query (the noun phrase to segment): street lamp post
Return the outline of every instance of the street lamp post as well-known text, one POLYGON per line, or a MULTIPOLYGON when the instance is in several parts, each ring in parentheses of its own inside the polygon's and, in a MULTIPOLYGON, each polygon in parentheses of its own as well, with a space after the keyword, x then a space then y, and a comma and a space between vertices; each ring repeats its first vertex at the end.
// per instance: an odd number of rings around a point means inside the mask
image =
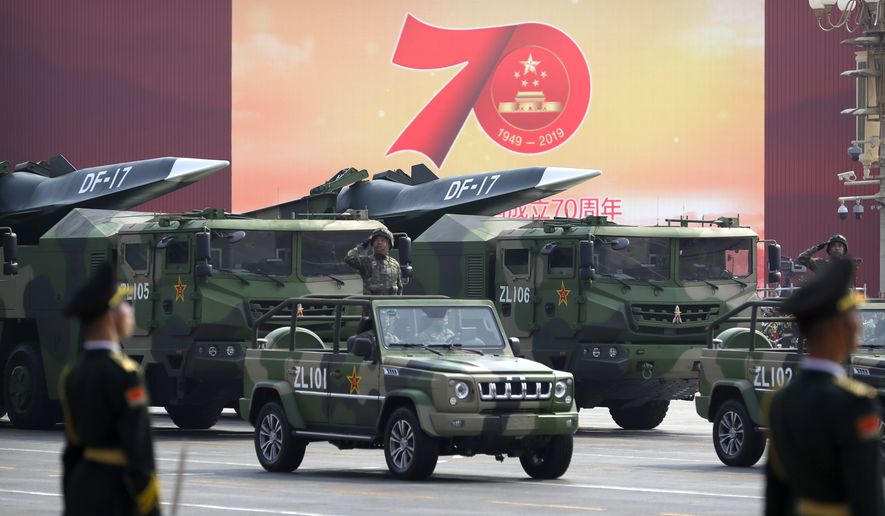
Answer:
POLYGON ((841 112, 856 117, 856 138, 848 149, 851 159, 863 165, 863 177, 859 179, 853 170, 836 174, 844 186, 862 186, 879 185, 878 193, 868 195, 840 196, 837 213, 841 219, 848 219, 849 212, 846 202, 854 203, 851 211, 859 221, 865 214, 864 201, 874 201, 869 209, 878 211, 879 221, 879 278, 878 295, 883 297, 885 290, 885 209, 885 174, 885 158, 881 144, 885 138, 885 11, 885 0, 809 0, 819 28, 827 32, 841 28, 858 35, 841 42, 857 47, 855 54, 856 67, 841 74, 843 76, 854 77, 856 81, 857 106, 841 112))

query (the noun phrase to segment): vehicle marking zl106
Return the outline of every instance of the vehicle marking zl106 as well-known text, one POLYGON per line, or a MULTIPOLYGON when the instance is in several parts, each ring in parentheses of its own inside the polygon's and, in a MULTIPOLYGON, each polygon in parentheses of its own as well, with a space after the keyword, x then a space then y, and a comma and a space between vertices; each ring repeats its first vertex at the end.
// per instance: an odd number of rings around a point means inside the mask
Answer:
POLYGON ((519 303, 529 303, 531 298, 531 289, 528 287, 507 286, 503 285, 499 286, 500 290, 499 302, 504 303, 516 302, 519 303))

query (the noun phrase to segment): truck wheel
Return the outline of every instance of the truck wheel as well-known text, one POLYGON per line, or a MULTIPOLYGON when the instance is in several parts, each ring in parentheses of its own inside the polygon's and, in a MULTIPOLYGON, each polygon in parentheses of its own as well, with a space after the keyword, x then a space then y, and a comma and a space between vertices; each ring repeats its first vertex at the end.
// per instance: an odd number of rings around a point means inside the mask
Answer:
POLYGON ((167 405, 164 407, 169 416, 176 425, 181 429, 197 430, 208 429, 217 423, 223 408, 214 402, 200 405, 167 405))
POLYGON ((720 460, 728 466, 749 467, 757 463, 763 453, 765 445, 765 438, 750 418, 742 402, 734 400, 728 400, 717 410, 713 423, 713 440, 714 448, 720 460))
POLYGON ((563 475, 569 467, 573 451, 573 435, 557 435, 551 437, 546 447, 537 449, 528 449, 521 454, 520 461, 525 472, 534 479, 556 479, 563 475))
POLYGON ((263 468, 272 472, 291 472, 298 468, 304 458, 307 440, 293 436, 283 408, 278 402, 269 402, 262 406, 256 421, 254 436, 254 443, 257 457, 263 468))
POLYGON ((384 449, 386 462, 391 473, 399 479, 412 480, 424 479, 430 476, 436 467, 439 454, 439 444, 435 439, 425 434, 421 428, 416 416, 410 408, 400 407, 393 412, 387 424, 384 436, 384 449))
POLYGON ((668 410, 670 400, 651 400, 643 404, 627 408, 617 407, 610 407, 609 412, 615 422, 622 428, 628 430, 647 430, 656 428, 664 419, 668 410))
POLYGON ((41 357, 32 344, 19 344, 12 350, 4 367, 3 380, 3 406, 7 410, 11 422, 14 427, 40 429, 51 428, 59 420, 58 412, 48 398, 44 372, 41 357))

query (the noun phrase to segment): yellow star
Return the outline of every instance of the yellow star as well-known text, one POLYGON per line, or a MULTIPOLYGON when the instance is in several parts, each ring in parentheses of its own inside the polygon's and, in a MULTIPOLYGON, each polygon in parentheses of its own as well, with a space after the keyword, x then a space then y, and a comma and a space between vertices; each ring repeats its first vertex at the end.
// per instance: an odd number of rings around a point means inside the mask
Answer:
POLYGON ((174 286, 176 290, 176 294, 175 301, 184 301, 184 293, 187 286, 186 284, 183 284, 179 274, 178 281, 174 286))
POLYGON ((350 384, 350 389, 349 393, 352 394, 354 393, 359 394, 359 384, 362 378, 361 376, 357 375, 356 367, 354 366, 352 374, 346 377, 350 384))
POLYGON ((520 61, 520 63, 524 65, 525 69, 523 75, 527 75, 529 72, 537 74, 536 67, 542 61, 535 61, 531 53, 530 53, 526 61, 520 61))
POLYGON ((562 281, 560 289, 555 290, 559 296, 559 300, 558 305, 568 304, 568 296, 571 291, 565 288, 564 281, 562 281))

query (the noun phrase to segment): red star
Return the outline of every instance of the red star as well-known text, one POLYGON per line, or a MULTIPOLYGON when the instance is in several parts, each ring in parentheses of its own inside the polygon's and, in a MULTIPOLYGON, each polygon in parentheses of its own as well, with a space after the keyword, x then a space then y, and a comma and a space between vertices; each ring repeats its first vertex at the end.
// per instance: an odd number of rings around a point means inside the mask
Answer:
POLYGON ((564 282, 561 282, 561 286, 560 289, 555 290, 559 297, 558 305, 568 304, 568 296, 571 291, 565 288, 564 282))
POLYGON ((356 367, 354 366, 352 374, 346 377, 350 384, 350 389, 349 393, 352 394, 354 393, 359 394, 359 384, 362 378, 361 376, 357 375, 356 367))
POLYGON ((187 285, 182 283, 180 276, 179 275, 178 281, 174 286, 176 290, 176 295, 175 300, 177 301, 181 300, 182 302, 184 299, 184 293, 187 285))

